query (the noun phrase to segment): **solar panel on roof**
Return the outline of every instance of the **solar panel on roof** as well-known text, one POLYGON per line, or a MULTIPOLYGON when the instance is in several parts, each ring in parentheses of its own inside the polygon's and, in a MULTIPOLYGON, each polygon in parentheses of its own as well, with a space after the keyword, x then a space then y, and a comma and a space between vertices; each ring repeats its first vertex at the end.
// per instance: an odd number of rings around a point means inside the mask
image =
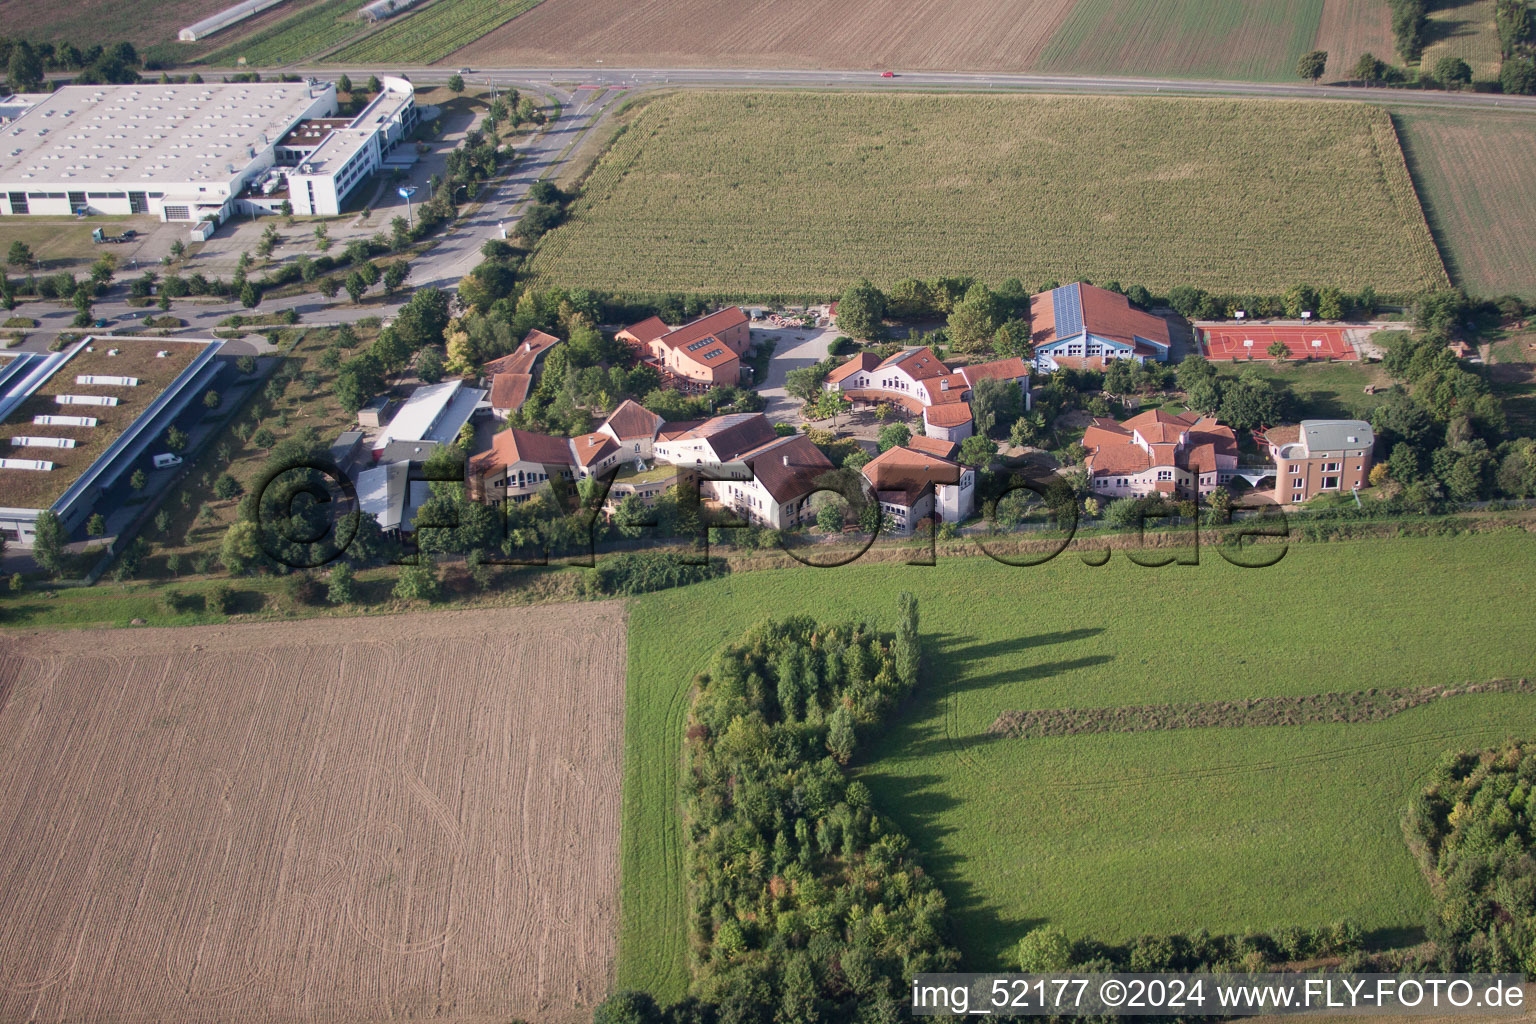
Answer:
POLYGON ((1084 331, 1084 322, 1079 288, 1075 285, 1066 285, 1054 289, 1052 293, 1052 301, 1054 313, 1055 333, 1057 338, 1064 338, 1076 336, 1084 331))

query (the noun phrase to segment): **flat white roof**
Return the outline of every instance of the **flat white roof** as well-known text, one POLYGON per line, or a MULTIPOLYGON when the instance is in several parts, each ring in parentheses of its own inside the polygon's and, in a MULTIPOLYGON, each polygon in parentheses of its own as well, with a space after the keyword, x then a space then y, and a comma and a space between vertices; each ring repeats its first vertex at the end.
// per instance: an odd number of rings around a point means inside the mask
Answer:
POLYGON ((478 402, 485 397, 486 391, 465 386, 461 379, 418 388, 404 404, 377 438, 373 446, 375 451, 382 451, 392 442, 432 441, 438 443, 450 443, 469 418, 478 402))
POLYGON ((312 151, 301 162, 300 167, 309 169, 301 173, 316 175, 329 174, 339 170, 352 156, 393 121, 398 121, 404 111, 413 101, 414 93, 409 83, 401 79, 390 78, 383 81, 384 89, 344 128, 335 129, 312 151))
POLYGON ((36 189, 96 185, 127 187, 212 180, 226 182, 242 174, 252 161, 251 148, 259 155, 308 112, 322 93, 304 83, 144 84, 110 86, 63 86, 0 130, 0 181, 14 188, 36 189))
POLYGON ((404 507, 407 494, 407 476, 409 468, 408 463, 394 463, 389 465, 369 468, 359 474, 356 487, 360 512, 374 515, 383 529, 388 530, 400 528, 405 511, 404 507))

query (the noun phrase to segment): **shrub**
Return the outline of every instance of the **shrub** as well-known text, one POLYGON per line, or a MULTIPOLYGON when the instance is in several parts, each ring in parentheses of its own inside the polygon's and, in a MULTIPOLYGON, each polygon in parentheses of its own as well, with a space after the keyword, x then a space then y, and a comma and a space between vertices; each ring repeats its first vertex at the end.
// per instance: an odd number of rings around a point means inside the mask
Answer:
POLYGON ((228 584, 219 583, 209 590, 206 595, 206 601, 209 608, 221 614, 231 614, 234 610, 236 601, 235 592, 228 584))
POLYGON ((722 560, 711 560, 707 565, 688 565, 676 556, 657 552, 632 552, 605 557, 583 581, 584 590, 591 595, 634 595, 691 584, 725 574, 730 569, 722 560))

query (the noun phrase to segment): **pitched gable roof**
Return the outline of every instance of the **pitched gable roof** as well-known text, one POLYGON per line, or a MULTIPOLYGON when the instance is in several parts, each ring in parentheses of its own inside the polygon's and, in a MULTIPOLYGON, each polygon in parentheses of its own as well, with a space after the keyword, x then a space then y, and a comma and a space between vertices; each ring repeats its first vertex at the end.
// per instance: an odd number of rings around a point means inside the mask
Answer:
POLYGON ((560 339, 539 330, 530 330, 514 352, 486 363, 483 369, 485 373, 493 375, 500 373, 531 373, 535 364, 550 348, 559 343, 560 339))
POLYGON ((949 404, 928 406, 923 412, 924 421, 931 426, 950 429, 972 422, 973 417, 969 405, 962 402, 949 404))
POLYGON ((935 377, 947 375, 951 372, 928 347, 920 347, 892 355, 878 365, 876 369, 891 367, 899 368, 914 380, 924 380, 935 377))
POLYGON ((618 445, 607 433, 594 432, 570 439, 570 449, 577 463, 585 467, 620 449, 618 445))
MULTIPOLYGON (((1167 347, 1171 340, 1166 320, 1133 308, 1126 297, 1106 289, 1075 283, 1034 295, 1030 298, 1032 339, 1036 346, 1043 346, 1087 332, 1136 347, 1138 337, 1167 347)), ((1153 350, 1143 344, 1139 350, 1143 354, 1152 354, 1153 350)))
POLYGON ((778 437, 742 454, 738 457, 752 469, 754 477, 776 501, 783 503, 805 495, 814 489, 816 479, 835 468, 822 451, 804 435, 799 434, 787 437, 778 437))
POLYGON ((621 441, 643 438, 655 438, 664 423, 663 418, 630 399, 625 399, 614 410, 598 429, 621 441))
POLYGON ((826 378, 827 383, 838 383, 861 371, 870 371, 880 365, 880 361, 874 353, 866 352, 859 352, 830 372, 826 378))
POLYGON ((938 485, 957 483, 964 469, 953 461, 905 446, 894 446, 870 461, 861 470, 882 500, 891 501, 910 507, 938 485))
POLYGON ((522 373, 495 373, 492 378, 492 386, 490 390, 490 404, 493 409, 505 409, 515 411, 525 402, 533 381, 532 374, 522 373))
POLYGON ((747 322, 747 316, 740 306, 731 306, 693 321, 670 331, 660 338, 665 345, 676 348, 685 348, 694 342, 747 322))
POLYGON ((668 333, 672 329, 658 316, 652 316, 625 328, 620 333, 630 335, 644 346, 668 333))
POLYGON ((514 429, 498 432, 494 437, 491 448, 475 455, 469 461, 469 472, 474 475, 482 475, 519 462, 527 462, 546 465, 573 465, 569 439, 514 429))
POLYGON ((973 386, 982 379, 1016 380, 1030 376, 1029 366, 1021 359, 1017 357, 1008 358, 959 368, 958 373, 962 375, 967 383, 973 386))
MULTIPOLYGON (((909 439, 906 447, 922 453, 933 455, 940 458, 952 460, 960 447, 957 443, 937 438, 922 436, 914 436, 909 439)), ((967 408, 967 420, 971 417, 967 408)))
POLYGON ((738 413, 711 418, 671 439, 684 440, 703 440, 714 453, 718 461, 723 462, 739 458, 745 452, 762 445, 776 437, 771 423, 760 413, 738 413))

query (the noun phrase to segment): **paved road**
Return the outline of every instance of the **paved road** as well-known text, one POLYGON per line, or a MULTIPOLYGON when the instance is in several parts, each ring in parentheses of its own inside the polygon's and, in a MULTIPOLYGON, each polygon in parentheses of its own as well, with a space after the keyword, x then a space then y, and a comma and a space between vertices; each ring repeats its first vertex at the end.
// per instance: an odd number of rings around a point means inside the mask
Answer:
MULTIPOLYGON (((540 134, 521 143, 515 167, 475 213, 412 264, 411 285, 451 288, 479 262, 482 244, 514 228, 529 187, 542 177, 554 177, 587 133, 634 93, 663 88, 752 87, 1043 92, 1100 95, 1176 95, 1316 99, 1454 109, 1471 113, 1495 110, 1536 114, 1536 97, 1296 84, 1080 76, 946 72, 902 72, 890 79, 875 72, 778 69, 671 69, 593 67, 541 67, 474 68, 465 78, 472 84, 492 82, 554 97, 560 104, 559 116, 540 134)), ((263 301, 260 313, 295 308, 305 323, 349 322, 368 316, 390 316, 401 303, 356 307, 312 294, 263 301)), ((69 327, 73 309, 42 310, 38 303, 28 303, 24 312, 43 322, 24 347, 45 347, 53 334, 69 327)), ((211 329, 219 319, 244 311, 238 304, 208 305, 181 302, 173 311, 198 330, 211 329)), ((450 67, 391 67, 421 85, 445 83, 456 70, 450 67)), ((329 65, 288 68, 284 71, 334 80, 344 73, 369 75, 379 69, 329 65)), ((97 303, 95 312, 120 327, 133 308, 114 299, 97 303)), ((243 69, 204 69, 209 76, 243 69)))
MULTIPOLYGON (((1138 95, 1155 94, 1338 100, 1402 106, 1437 106, 1461 109, 1498 108, 1536 113, 1536 96, 1507 96, 1499 94, 1261 82, 1216 81, 1129 77, 945 72, 899 72, 895 78, 882 78, 879 72, 776 69, 670 69, 616 68, 593 66, 556 68, 515 67, 473 69, 466 81, 494 80, 499 84, 557 85, 574 83, 627 88, 739 86, 858 89, 1020 91, 1080 94, 1138 95)), ((416 67, 398 69, 420 84, 443 84, 456 70, 450 67, 416 67)), ((377 69, 319 66, 284 70, 332 80, 344 73, 370 74, 377 69)))
MULTIPOLYGON (((590 90, 571 91, 546 85, 538 90, 552 95, 560 104, 558 115, 540 132, 517 143, 517 159, 509 174, 494 184, 477 211, 459 222, 453 231, 439 236, 436 246, 411 261, 410 288, 432 285, 450 290, 482 259, 480 251, 486 241, 513 231, 530 187, 543 177, 554 177, 581 138, 615 108, 623 90, 609 90, 594 101, 590 90)), ((266 314, 294 308, 303 324, 316 325, 354 322, 367 317, 392 317, 409 294, 408 288, 398 301, 355 306, 346 300, 332 301, 315 292, 265 299, 256 311, 248 310, 236 303, 218 303, 186 299, 175 301, 171 314, 184 320, 192 332, 205 333, 233 314, 266 314)), ((74 307, 30 301, 16 311, 40 321, 18 350, 43 351, 60 331, 73 330, 74 307)), ((113 291, 93 305, 93 316, 108 320, 110 329, 129 327, 138 319, 161 312, 156 308, 136 308, 126 303, 126 285, 120 283, 113 291)))

